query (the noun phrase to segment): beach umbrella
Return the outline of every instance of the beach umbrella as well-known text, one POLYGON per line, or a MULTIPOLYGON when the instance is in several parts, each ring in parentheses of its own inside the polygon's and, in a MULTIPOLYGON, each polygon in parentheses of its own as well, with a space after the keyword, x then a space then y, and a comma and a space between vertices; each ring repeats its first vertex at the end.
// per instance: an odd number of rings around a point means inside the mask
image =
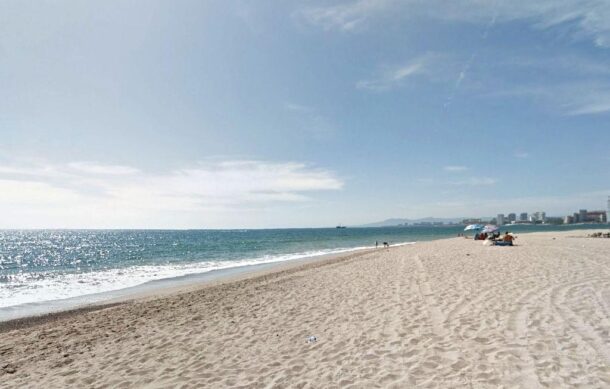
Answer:
POLYGON ((500 228, 494 225, 485 225, 481 232, 486 233, 494 233, 498 231, 499 229, 500 228))
POLYGON ((484 228, 484 226, 480 224, 472 224, 465 227, 464 231, 475 230, 479 230, 484 228))

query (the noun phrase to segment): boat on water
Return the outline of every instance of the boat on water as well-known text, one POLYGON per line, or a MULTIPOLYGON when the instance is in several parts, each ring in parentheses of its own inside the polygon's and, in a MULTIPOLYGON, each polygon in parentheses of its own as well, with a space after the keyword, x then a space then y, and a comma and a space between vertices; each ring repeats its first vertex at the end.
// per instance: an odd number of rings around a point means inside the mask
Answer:
POLYGON ((345 226, 340 225, 336 226, 336 229, 344 229, 348 227, 345 226))

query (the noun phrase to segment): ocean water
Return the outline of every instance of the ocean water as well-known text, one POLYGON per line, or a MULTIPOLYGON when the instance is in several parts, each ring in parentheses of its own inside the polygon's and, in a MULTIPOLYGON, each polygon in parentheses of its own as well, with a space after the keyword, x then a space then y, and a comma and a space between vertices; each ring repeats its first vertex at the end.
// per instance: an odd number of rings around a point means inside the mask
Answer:
MULTIPOLYGON (((375 241, 387 241, 395 245, 455 236, 463 227, 403 227, 381 228, 230 230, 0 230, 0 315, 3 309, 48 302, 119 290, 159 280, 259 264, 278 262, 374 247, 375 241)), ((517 232, 565 230, 565 227, 540 226, 520 226, 510 229, 517 232)), ((584 225, 568 227, 584 229, 601 227, 584 225)))

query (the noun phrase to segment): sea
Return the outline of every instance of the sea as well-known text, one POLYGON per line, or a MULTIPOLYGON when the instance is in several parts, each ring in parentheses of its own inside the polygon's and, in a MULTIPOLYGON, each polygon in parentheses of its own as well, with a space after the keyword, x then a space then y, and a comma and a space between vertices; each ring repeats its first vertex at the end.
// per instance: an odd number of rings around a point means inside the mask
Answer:
MULTIPOLYGON (((140 290, 179 283, 210 279, 228 272, 242 272, 280 262, 318 257, 324 255, 350 252, 375 247, 375 243, 388 242, 392 245, 414 244, 418 242, 456 236, 464 231, 462 226, 410 227, 340 228, 235 230, 0 230, 0 321, 63 309, 83 304, 99 302, 140 290)), ((511 232, 558 231, 569 229, 592 229, 605 227, 600 225, 536 226, 509 226, 511 232)))

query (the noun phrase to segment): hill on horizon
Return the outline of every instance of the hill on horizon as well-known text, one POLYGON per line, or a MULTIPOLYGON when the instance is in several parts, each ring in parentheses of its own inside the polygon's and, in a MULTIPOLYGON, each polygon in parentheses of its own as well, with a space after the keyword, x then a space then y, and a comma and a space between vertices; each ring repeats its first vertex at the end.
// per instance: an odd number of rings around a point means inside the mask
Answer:
POLYGON ((353 227, 386 227, 402 225, 406 223, 408 224, 421 223, 435 223, 439 222, 446 223, 459 223, 466 218, 465 217, 455 218, 445 218, 428 217, 424 218, 415 219, 401 218, 392 218, 381 221, 355 226, 353 227))

